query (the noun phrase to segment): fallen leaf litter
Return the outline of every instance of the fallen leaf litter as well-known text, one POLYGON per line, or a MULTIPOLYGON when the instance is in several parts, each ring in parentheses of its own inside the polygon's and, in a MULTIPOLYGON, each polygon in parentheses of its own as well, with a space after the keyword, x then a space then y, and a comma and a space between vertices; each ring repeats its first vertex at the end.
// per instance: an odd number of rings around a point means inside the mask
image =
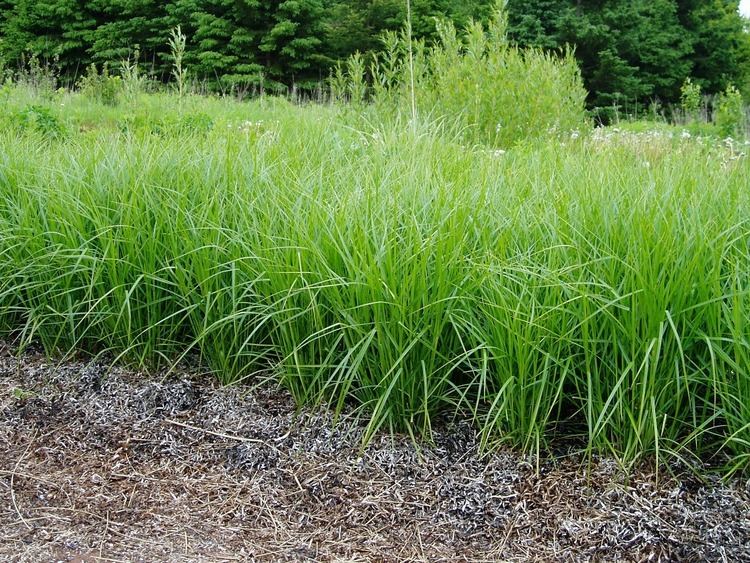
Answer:
POLYGON ((641 469, 626 479, 612 460, 595 459, 589 468, 576 456, 538 462, 506 450, 480 458, 476 436, 468 423, 448 424, 436 431, 434 445, 416 447, 408 438, 379 434, 364 452, 360 447, 363 424, 347 416, 336 425, 326 409, 297 412, 289 395, 275 388, 219 387, 210 378, 185 369, 163 380, 99 362, 50 360, 34 349, 19 356, 6 343, 0 346, 0 559, 27 562, 56 561, 375 561, 750 561, 750 482, 736 480, 725 484, 708 474, 703 481, 687 473, 678 478, 641 469))

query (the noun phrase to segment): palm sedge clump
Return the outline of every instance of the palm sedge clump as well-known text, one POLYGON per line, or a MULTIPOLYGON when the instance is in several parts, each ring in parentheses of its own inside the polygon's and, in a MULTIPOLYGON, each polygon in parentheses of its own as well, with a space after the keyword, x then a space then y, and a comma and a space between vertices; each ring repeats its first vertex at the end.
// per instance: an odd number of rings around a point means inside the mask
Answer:
POLYGON ((726 461, 728 471, 744 471, 750 462, 750 232, 747 158, 721 159, 721 147, 685 140, 616 143, 584 136, 571 142, 542 141, 499 153, 480 148, 469 149, 425 124, 404 128, 387 120, 360 131, 335 107, 302 107, 267 99, 245 104, 186 96, 143 95, 143 107, 166 120, 194 111, 213 126, 198 129, 181 127, 121 129, 116 108, 107 108, 101 119, 86 99, 67 94, 68 134, 64 139, 12 128, 0 132, 0 331, 41 341, 47 350, 107 352, 143 367, 169 365, 192 352, 225 384, 270 375, 291 392, 300 404, 329 403, 337 412, 356 408, 371 421, 366 437, 382 427, 428 437, 437 417, 462 416, 473 419, 487 447, 502 442, 537 451, 556 438, 580 440, 589 451, 616 456, 626 467, 646 456, 698 456, 726 461))

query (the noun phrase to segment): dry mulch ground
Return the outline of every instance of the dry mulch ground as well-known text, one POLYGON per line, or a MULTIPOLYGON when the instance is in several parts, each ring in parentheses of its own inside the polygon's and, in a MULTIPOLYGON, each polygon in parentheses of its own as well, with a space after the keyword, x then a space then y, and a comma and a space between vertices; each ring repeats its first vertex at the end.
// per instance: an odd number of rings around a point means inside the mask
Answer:
POLYGON ((475 436, 468 425, 447 426, 436 433, 435 445, 418 450, 408 439, 381 435, 364 452, 359 448, 363 427, 355 420, 345 420, 332 428, 329 412, 296 412, 289 396, 275 389, 219 388, 211 379, 184 371, 164 382, 97 362, 54 362, 33 351, 17 357, 7 345, 0 346, 0 559, 15 561, 236 561, 265 560, 386 561, 592 561, 750 561, 750 483, 664 477, 641 470, 626 481, 611 460, 597 460, 589 467, 574 458, 543 461, 537 466, 517 454, 502 452, 480 459, 475 436))

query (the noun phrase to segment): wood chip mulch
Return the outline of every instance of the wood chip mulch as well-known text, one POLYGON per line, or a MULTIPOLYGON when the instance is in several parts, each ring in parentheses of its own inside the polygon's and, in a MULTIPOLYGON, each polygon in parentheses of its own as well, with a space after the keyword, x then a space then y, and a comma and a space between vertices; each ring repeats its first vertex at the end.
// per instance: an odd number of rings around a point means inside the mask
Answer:
POLYGON ((366 450, 359 448, 364 425, 350 417, 334 425, 326 410, 297 412, 289 395, 275 388, 218 387, 211 378, 186 369, 163 381, 104 363, 79 360, 55 362, 32 350, 18 356, 8 344, 0 344, 0 560, 31 562, 158 561, 180 562, 243 561, 750 561, 750 483, 738 479, 725 483, 708 474, 700 480, 688 472, 679 478, 642 469, 626 478, 611 459, 595 459, 589 466, 574 456, 537 463, 510 451, 479 457, 476 437, 468 423, 447 424, 436 432, 434 445, 417 447, 407 438, 378 435, 366 450))

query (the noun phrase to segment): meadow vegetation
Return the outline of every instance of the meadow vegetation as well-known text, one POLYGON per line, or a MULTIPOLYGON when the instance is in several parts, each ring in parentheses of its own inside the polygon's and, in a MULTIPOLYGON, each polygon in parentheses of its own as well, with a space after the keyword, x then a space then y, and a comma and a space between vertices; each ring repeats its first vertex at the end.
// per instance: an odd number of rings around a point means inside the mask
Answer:
POLYGON ((536 453, 559 439, 618 459, 626 468, 646 457, 702 459, 732 472, 750 468, 750 170, 743 142, 696 137, 671 126, 656 130, 592 130, 582 110, 585 96, 572 60, 508 47, 501 28, 472 27, 462 39, 446 25, 434 50, 390 35, 392 50, 370 68, 375 87, 365 80, 362 59, 352 58, 334 80, 335 104, 298 105, 269 96, 243 103, 228 99, 145 92, 137 87, 138 73, 90 77, 79 93, 8 82, 0 94, 0 332, 41 342, 48 351, 106 352, 145 368, 169 365, 192 354, 225 384, 271 377, 291 392, 299 404, 329 403, 337 412, 354 409, 370 420, 367 438, 380 427, 428 438, 435 421, 454 416, 473 419, 487 448, 504 442, 536 453), (489 65, 498 73, 478 73, 489 65))

